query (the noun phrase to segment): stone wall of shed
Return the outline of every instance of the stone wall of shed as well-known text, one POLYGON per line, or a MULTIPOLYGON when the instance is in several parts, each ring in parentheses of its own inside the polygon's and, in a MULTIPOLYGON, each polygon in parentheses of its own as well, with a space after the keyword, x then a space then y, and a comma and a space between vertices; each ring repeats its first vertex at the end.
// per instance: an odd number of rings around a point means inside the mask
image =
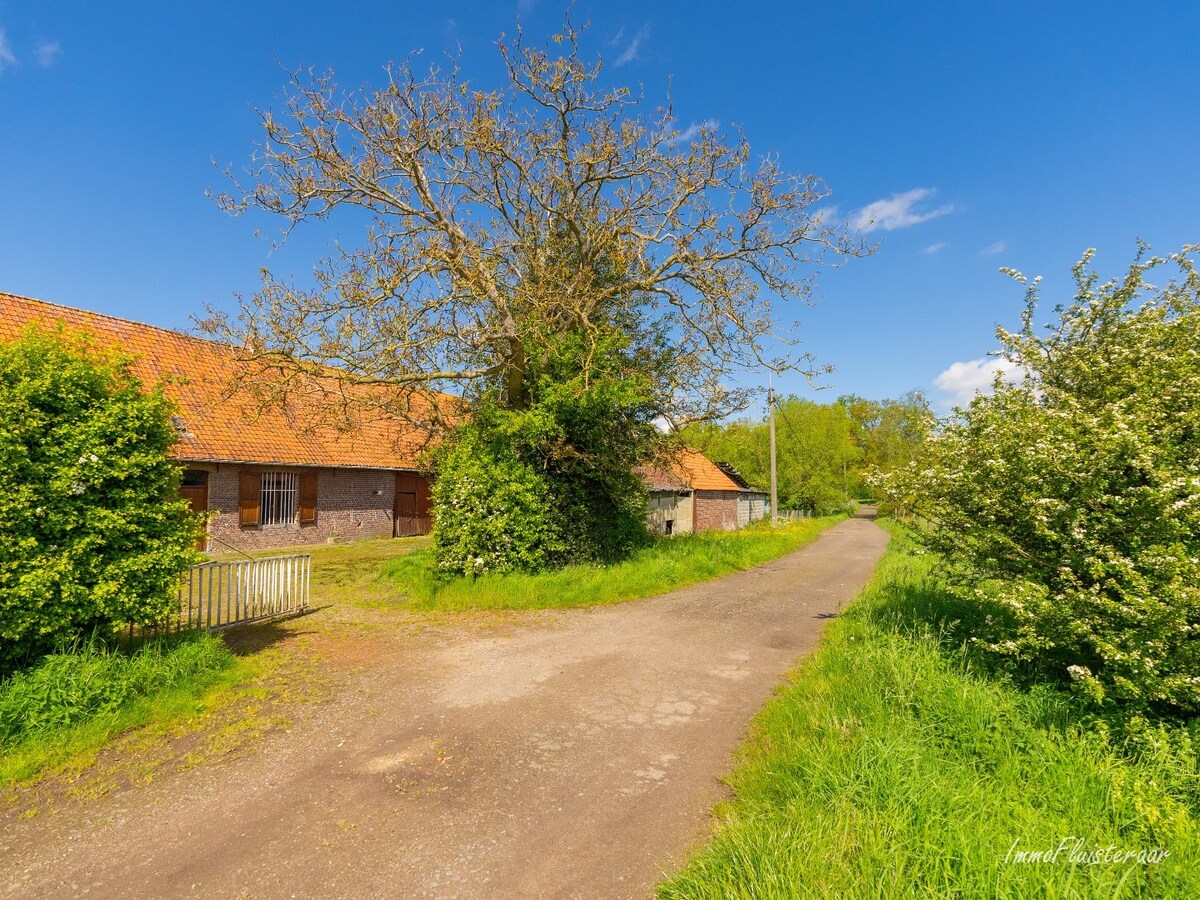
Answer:
POLYGON ((738 526, 743 527, 763 519, 766 513, 766 495, 760 492, 743 491, 738 496, 738 526))
POLYGON ((667 522, 671 522, 670 535, 690 533, 693 529, 693 501, 691 492, 671 491, 651 491, 649 496, 647 524, 651 531, 660 534, 668 534, 667 522))

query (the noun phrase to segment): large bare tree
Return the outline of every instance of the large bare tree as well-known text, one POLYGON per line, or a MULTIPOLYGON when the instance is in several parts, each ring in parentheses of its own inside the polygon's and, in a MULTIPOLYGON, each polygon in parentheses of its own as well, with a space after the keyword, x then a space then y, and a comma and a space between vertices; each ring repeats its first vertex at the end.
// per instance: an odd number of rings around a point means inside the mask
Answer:
POLYGON ((292 72, 279 110, 260 111, 264 135, 247 172, 215 199, 230 214, 261 210, 282 218, 281 241, 299 224, 355 210, 370 220, 360 247, 338 249, 316 266, 314 287, 301 289, 264 271, 262 290, 243 301, 239 316, 209 318, 206 328, 260 363, 261 387, 274 392, 297 386, 333 394, 344 405, 384 401, 402 414, 426 418, 435 406, 410 401, 444 389, 471 398, 487 388, 518 409, 540 352, 566 331, 597 336, 617 322, 637 341, 668 342, 671 364, 655 367, 663 414, 678 421, 713 416, 745 406, 751 392, 730 387, 732 375, 751 368, 815 373, 816 361, 796 349, 795 325, 779 317, 783 301, 808 301, 816 268, 868 250, 856 236, 822 220, 814 207, 829 193, 821 179, 785 173, 775 157, 754 157, 742 133, 706 125, 680 129, 669 105, 652 108, 627 88, 608 86, 602 61, 581 58, 581 31, 569 23, 544 48, 531 46, 520 36, 496 43, 508 73, 504 86, 485 90, 466 81, 456 60, 423 71, 411 61, 389 68, 382 87, 344 92, 329 73, 292 72))

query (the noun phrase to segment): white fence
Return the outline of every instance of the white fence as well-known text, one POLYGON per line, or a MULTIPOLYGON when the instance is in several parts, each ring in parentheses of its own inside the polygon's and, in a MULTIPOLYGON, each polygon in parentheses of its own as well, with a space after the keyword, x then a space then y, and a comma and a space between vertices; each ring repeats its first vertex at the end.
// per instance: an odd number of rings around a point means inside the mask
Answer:
POLYGON ((308 553, 252 559, 208 562, 191 567, 184 573, 180 588, 177 621, 165 623, 165 630, 218 629, 298 612, 308 607, 311 559, 308 553))
POLYGON ((797 521, 807 519, 812 517, 811 513, 807 511, 797 510, 780 510, 778 513, 778 519, 781 521, 797 521))

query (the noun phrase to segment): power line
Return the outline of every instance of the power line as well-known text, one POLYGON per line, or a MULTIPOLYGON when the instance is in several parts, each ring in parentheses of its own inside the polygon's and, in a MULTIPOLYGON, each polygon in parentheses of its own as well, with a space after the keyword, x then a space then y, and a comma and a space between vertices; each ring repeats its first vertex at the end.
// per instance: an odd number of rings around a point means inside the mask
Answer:
POLYGON ((797 441, 800 441, 801 439, 797 432, 796 432, 782 407, 779 407, 779 411, 785 423, 797 441))

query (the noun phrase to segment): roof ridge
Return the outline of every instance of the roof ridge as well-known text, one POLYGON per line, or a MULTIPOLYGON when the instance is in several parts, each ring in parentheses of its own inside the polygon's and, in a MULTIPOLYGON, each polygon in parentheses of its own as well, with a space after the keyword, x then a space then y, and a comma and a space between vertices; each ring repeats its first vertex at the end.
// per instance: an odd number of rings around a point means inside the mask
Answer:
POLYGON ((173 336, 199 342, 208 345, 231 349, 231 345, 218 341, 187 333, 183 331, 119 316, 76 307, 0 290, 0 299, 10 299, 26 303, 38 304, 56 309, 69 311, 87 317, 95 317, 141 328, 147 328, 173 336))
POLYGON ((752 487, 739 470, 731 463, 727 461, 712 460, 713 463, 743 490, 749 490, 753 489, 752 487))

